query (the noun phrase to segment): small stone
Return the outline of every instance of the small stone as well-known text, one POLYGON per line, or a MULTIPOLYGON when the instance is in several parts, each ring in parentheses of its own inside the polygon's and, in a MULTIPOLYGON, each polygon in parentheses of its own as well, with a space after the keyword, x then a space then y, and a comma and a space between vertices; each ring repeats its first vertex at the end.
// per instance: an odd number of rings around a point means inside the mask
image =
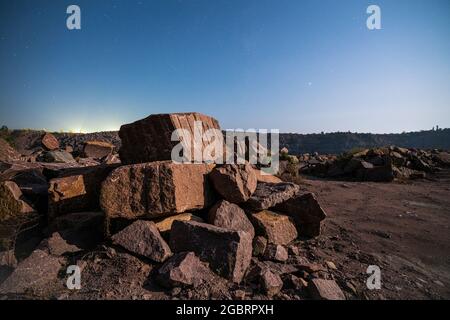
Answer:
POLYGON ((328 267, 329 268, 333 270, 337 270, 337 268, 335 264, 331 261, 327 261, 325 262, 328 267))
POLYGON ((346 300, 345 295, 334 280, 317 279, 313 279, 309 282, 308 287, 311 295, 313 299, 322 300, 346 300))
POLYGON ((53 134, 49 133, 45 133, 43 137, 42 138, 41 142, 44 147, 45 148, 49 151, 51 151, 59 149, 60 145, 58 140, 57 139, 53 134))
POLYGON ((269 244, 264 254, 264 258, 268 260, 278 261, 280 262, 284 262, 288 260, 288 253, 285 247, 284 247, 280 245, 275 245, 269 244))
POLYGON ((267 269, 262 272, 261 277, 261 286, 267 296, 272 297, 278 294, 282 288, 283 284, 282 280, 279 275, 276 274, 272 272, 268 269, 267 269))

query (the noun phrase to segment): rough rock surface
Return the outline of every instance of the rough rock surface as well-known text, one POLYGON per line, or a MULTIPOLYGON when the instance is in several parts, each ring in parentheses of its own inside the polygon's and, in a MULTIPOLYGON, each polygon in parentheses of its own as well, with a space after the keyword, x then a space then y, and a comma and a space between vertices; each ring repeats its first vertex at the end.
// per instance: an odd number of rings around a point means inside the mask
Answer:
POLYGON ((266 237, 269 243, 281 245, 287 245, 292 241, 297 238, 298 234, 294 224, 291 218, 285 215, 281 215, 271 211, 265 210, 260 212, 252 214, 251 219, 255 227, 257 234, 266 237))
POLYGON ((62 281, 58 281, 58 274, 64 264, 64 259, 50 255, 47 251, 36 249, 29 257, 22 261, 14 271, 0 286, 0 294, 39 294, 49 289, 60 282, 59 286, 62 285, 62 281))
POLYGON ((74 168, 62 170, 52 173, 58 177, 50 180, 49 187, 49 197, 48 208, 50 221, 56 217, 63 214, 76 212, 99 211, 100 205, 99 201, 101 186, 103 181, 108 175, 118 165, 102 165, 98 166, 74 168))
POLYGON ((176 254, 167 260, 159 269, 156 276, 158 283, 165 287, 174 287, 191 286, 196 287, 204 281, 206 281, 211 277, 209 268, 196 256, 194 252, 183 252, 176 254))
POLYGON ((210 174, 210 178, 217 192, 226 200, 233 203, 242 203, 248 200, 256 190, 257 184, 257 176, 250 164, 240 165, 229 164, 215 168, 210 174))
POLYGON ((225 200, 222 200, 212 207, 209 212, 208 217, 208 222, 213 225, 224 228, 237 231, 244 231, 249 233, 253 240, 255 233, 254 228, 247 216, 246 217, 245 211, 238 206, 225 200))
POLYGON ((271 244, 269 245, 268 245, 264 253, 264 258, 268 260, 271 260, 280 262, 284 262, 288 260, 288 252, 284 246, 280 245, 275 245, 271 244))
POLYGON ((337 284, 334 280, 330 280, 320 279, 316 278, 311 280, 308 284, 308 288, 313 299, 322 300, 347 300, 344 294, 337 284))
MULTIPOLYGON (((202 122, 203 132, 209 129, 220 129, 218 121, 211 117, 198 113, 176 113, 174 114, 164 114, 152 115, 146 118, 130 124, 123 125, 120 129, 119 135, 122 141, 122 146, 119 151, 120 157, 124 164, 128 164, 145 163, 155 161, 171 160, 171 154, 173 149, 179 142, 175 141, 171 141, 172 133, 177 129, 183 129, 190 133, 192 139, 194 139, 194 124, 197 120, 202 122)), ((203 152, 207 143, 203 141, 196 149, 203 152)), ((194 146, 193 140, 190 144, 194 146)), ((217 138, 222 138, 222 134, 217 138)), ((192 150, 194 153, 195 146, 192 150)))
POLYGON ((72 155, 69 153, 65 151, 59 150, 55 150, 57 151, 46 151, 42 153, 37 157, 37 161, 41 162, 60 163, 74 163, 76 162, 72 155))
POLYGON ((256 211, 266 210, 293 197, 299 190, 299 186, 295 184, 291 183, 280 183, 276 184, 270 183, 258 183, 256 191, 246 203, 246 207, 251 210, 256 211))
POLYGON ((20 154, 12 147, 4 139, 0 138, 0 161, 10 162, 11 161, 15 161, 20 159, 20 154))
POLYGON ((190 221, 175 221, 172 226, 170 238, 170 246, 174 252, 181 252, 190 251, 194 252, 202 261, 209 262, 211 268, 219 274, 237 283, 241 281, 250 263, 252 255, 252 240, 250 236, 247 232, 230 230, 214 226, 207 224, 190 221))
POLYGON ((190 221, 203 222, 205 221, 201 218, 197 216, 190 213, 182 213, 184 214, 180 214, 173 216, 172 216, 155 221, 155 224, 161 234, 164 233, 170 232, 172 225, 174 221, 190 221))
POLYGON ((106 157, 112 153, 114 148, 114 147, 111 143, 100 141, 86 141, 83 148, 83 153, 84 157, 90 158, 99 159, 106 157))
POLYGON ((213 165, 203 164, 175 164, 169 161, 123 166, 113 171, 104 182, 101 189, 101 206, 108 218, 121 218, 132 219, 140 217, 158 218, 184 212, 195 209, 202 209, 209 206, 212 201, 212 197, 206 175, 212 170, 213 165))
POLYGON ((263 255, 266 250, 267 246, 267 240, 265 237, 261 236, 256 236, 253 241, 253 256, 259 256, 263 255))
POLYGON ((279 275, 273 272, 268 269, 266 269, 262 271, 261 278, 261 286, 264 291, 267 295, 267 296, 272 297, 279 293, 282 288, 283 284, 283 282, 279 275))
POLYGON ((131 252, 139 255, 147 257, 157 262, 163 262, 172 255, 170 248, 160 234, 157 228, 153 222, 140 220, 133 223, 129 226, 111 237, 114 243, 121 246, 131 252))
POLYGON ((45 133, 42 138, 41 142, 43 146, 46 150, 51 151, 59 149, 60 147, 59 141, 57 139, 53 134, 49 133, 45 133))
POLYGON ((299 235, 307 237, 315 237, 320 235, 321 223, 327 216, 327 215, 319 203, 316 196, 312 193, 299 193, 298 195, 276 206, 274 210, 288 215, 292 217, 296 225, 299 235))

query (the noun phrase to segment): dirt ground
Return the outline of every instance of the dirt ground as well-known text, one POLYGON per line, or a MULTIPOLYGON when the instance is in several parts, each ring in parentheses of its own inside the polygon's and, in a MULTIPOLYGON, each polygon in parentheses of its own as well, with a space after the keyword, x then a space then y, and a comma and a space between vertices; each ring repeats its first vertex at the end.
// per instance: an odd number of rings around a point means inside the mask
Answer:
POLYGON ((431 179, 404 182, 382 183, 335 181, 324 181, 304 178, 302 185, 308 190, 316 193, 320 202, 328 214, 323 230, 322 235, 319 239, 300 244, 312 259, 319 261, 333 261, 337 268, 334 273, 340 285, 347 289, 355 290, 355 297, 362 299, 450 299, 450 170, 435 174, 431 179), (366 272, 369 265, 378 265, 381 270, 381 290, 367 290, 366 281, 369 276, 366 272))

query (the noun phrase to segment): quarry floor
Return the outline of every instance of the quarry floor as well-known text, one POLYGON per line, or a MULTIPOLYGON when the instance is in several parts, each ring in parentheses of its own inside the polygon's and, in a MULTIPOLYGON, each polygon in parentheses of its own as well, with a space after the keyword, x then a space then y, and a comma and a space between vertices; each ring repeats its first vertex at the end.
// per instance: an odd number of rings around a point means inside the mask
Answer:
POLYGON ((381 183, 318 180, 304 177, 302 183, 304 188, 317 194, 318 198, 328 215, 319 239, 301 244, 316 260, 333 261, 337 268, 335 272, 340 285, 354 287, 358 298, 365 299, 450 299, 450 169, 432 175, 429 179, 404 182, 381 183), (378 265, 381 271, 381 290, 368 290, 366 283, 369 276, 366 272, 369 265, 378 265))

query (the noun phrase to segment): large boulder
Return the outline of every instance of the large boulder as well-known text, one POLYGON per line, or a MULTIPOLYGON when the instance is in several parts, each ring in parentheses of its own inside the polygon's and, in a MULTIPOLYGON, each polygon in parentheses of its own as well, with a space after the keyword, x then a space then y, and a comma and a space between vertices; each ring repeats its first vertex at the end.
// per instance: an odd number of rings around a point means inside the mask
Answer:
POLYGON ((265 210, 260 212, 252 214, 251 219, 255 227, 257 234, 266 237, 269 243, 279 245, 287 245, 292 241, 297 238, 298 234, 293 221, 291 218, 285 215, 281 215, 271 211, 265 210))
POLYGON ((163 262, 172 255, 170 248, 160 234, 157 228, 153 222, 138 220, 118 233, 112 236, 113 243, 122 247, 133 253, 146 257, 157 262, 163 262))
POLYGON ((300 189, 298 185, 291 183, 267 183, 259 182, 255 192, 245 204, 246 208, 253 211, 259 211, 266 210, 275 206, 295 196, 295 195, 300 189))
POLYGON ((213 199, 206 176, 213 169, 213 165, 205 164, 175 164, 169 161, 123 166, 113 171, 103 183, 101 191, 101 206, 108 218, 119 218, 134 219, 139 217, 158 218, 197 209, 202 209, 209 206, 213 199))
POLYGON ((42 137, 41 142, 43 146, 46 150, 51 151, 56 150, 60 148, 60 145, 58 140, 53 134, 49 133, 45 133, 42 137))
POLYGON ((194 252, 201 260, 209 263, 210 267, 220 275, 229 279, 234 282, 239 283, 242 279, 250 263, 252 255, 252 241, 251 237, 247 232, 239 231, 235 231, 206 224, 190 221, 174 221, 171 232, 170 239, 170 246, 174 252, 181 252, 190 251, 194 252))
MULTIPOLYGON (((211 117, 198 113, 176 113, 174 114, 164 114, 152 115, 146 118, 133 123, 124 125, 120 128, 119 135, 122 141, 122 146, 119 151, 120 158, 124 164, 129 164, 144 163, 156 161, 171 160, 172 149, 180 142, 171 140, 174 131, 178 129, 183 129, 190 133, 192 140, 194 137, 194 126, 196 121, 201 121, 203 131, 210 129, 218 129, 217 134, 221 134, 215 139, 223 139, 218 121, 211 117)), ((206 146, 203 142, 197 146, 198 151, 203 152, 206 146)), ((193 140, 190 144, 193 146, 193 140)), ((193 147, 192 152, 196 149, 193 147)))
POLYGON ((237 231, 244 231, 249 233, 253 240, 255 233, 254 228, 245 213, 245 211, 238 206, 225 200, 222 200, 212 207, 209 212, 208 217, 208 222, 213 225, 224 228, 237 231))
POLYGON ((307 237, 315 237, 320 235, 321 227, 321 222, 328 216, 320 205, 316 197, 313 193, 299 193, 298 195, 276 206, 274 210, 288 215, 292 217, 296 225, 299 235, 307 237))
POLYGON ((91 167, 85 167, 66 169, 56 173, 57 177, 50 180, 48 194, 49 192, 48 212, 50 221, 56 217, 68 213, 92 211, 99 211, 100 204, 99 203, 100 192, 102 183, 108 175, 118 165, 102 165, 91 167))
POLYGON ((92 158, 99 159, 106 157, 111 154, 114 148, 114 147, 111 143, 100 141, 86 141, 84 144, 83 149, 83 153, 84 157, 88 158, 92 158))
POLYGON ((226 200, 233 203, 242 203, 248 200, 256 190, 257 184, 257 175, 249 163, 242 165, 229 164, 219 167, 217 167, 211 172, 210 177, 217 192, 226 200))

